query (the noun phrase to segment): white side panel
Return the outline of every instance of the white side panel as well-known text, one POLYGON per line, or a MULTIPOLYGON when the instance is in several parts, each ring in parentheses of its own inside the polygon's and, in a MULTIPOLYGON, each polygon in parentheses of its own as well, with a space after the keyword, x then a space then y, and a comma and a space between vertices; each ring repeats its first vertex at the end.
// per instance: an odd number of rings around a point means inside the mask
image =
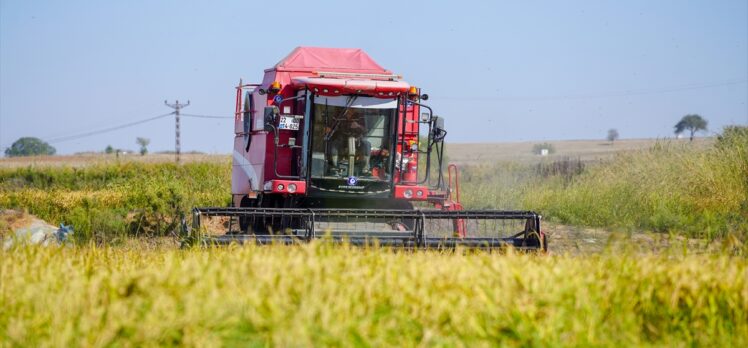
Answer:
POLYGON ((236 189, 243 191, 240 183, 244 182, 251 183, 251 188, 249 185, 245 186, 255 191, 259 189, 259 182, 257 174, 254 168, 244 156, 240 152, 235 150, 233 153, 234 168, 240 170, 246 180, 238 180, 236 189))

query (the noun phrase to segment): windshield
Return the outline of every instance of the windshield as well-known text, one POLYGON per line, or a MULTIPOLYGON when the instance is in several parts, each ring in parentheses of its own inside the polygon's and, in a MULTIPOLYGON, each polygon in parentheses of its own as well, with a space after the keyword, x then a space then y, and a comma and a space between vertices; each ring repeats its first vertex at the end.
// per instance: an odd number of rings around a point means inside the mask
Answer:
POLYGON ((356 96, 341 96, 337 97, 316 97, 314 104, 312 152, 312 177, 347 178, 353 176, 358 178, 378 180, 388 180, 391 176, 389 165, 390 161, 391 141, 390 123, 394 118, 397 105, 396 100, 356 96))

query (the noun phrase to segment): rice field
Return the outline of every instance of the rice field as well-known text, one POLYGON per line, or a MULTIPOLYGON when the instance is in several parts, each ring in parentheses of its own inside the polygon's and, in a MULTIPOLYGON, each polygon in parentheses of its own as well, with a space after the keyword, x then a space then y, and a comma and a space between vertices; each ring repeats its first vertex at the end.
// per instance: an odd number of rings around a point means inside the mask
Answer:
MULTIPOLYGON (((14 246, 0 251, 0 347, 31 346, 610 346, 748 346, 748 159, 746 130, 737 128, 736 133, 705 145, 657 142, 652 148, 628 151, 596 164, 505 162, 463 168, 463 203, 470 208, 521 208, 537 210, 546 218, 552 254, 417 251, 411 252, 329 245, 320 242, 301 246, 235 246, 226 248, 180 249, 175 235, 180 218, 194 206, 223 206, 229 203, 230 164, 226 158, 181 164, 145 161, 86 162, 80 166, 34 164, 0 168, 0 208, 31 213, 53 224, 73 224, 75 243, 62 247, 14 246), (601 246, 577 256, 553 248, 554 244, 584 243, 593 236, 601 246), (632 245, 643 236, 655 236, 642 247, 632 245), (558 222, 589 232, 576 234, 558 222)), ((13 213, 11 222, 0 219, 0 235, 7 236, 25 214, 13 213)))
POLYGON ((618 253, 581 257, 516 254, 410 252, 330 246, 319 243, 302 246, 242 247, 186 250, 134 247, 98 247, 94 245, 62 248, 20 247, 0 252, 0 345, 5 346, 488 346, 745 346, 748 342, 748 260, 724 255, 692 255, 677 251, 656 255, 618 253))

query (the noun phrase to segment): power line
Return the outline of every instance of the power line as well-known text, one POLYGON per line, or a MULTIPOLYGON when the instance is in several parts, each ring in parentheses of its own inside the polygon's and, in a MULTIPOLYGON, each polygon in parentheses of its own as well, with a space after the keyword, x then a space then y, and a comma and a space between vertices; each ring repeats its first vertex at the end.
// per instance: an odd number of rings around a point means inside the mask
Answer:
MULTIPOLYGON (((177 111, 168 113, 136 121, 92 131, 67 135, 54 136, 46 137, 46 142, 51 144, 65 142, 79 139, 106 133, 153 121, 172 115, 176 115, 177 111)), ((205 115, 197 114, 187 114, 179 113, 179 115, 192 118, 215 119, 232 119, 235 117, 229 116, 205 115)), ((180 104, 180 109, 189 105, 189 101, 187 104, 180 104)), ((177 123, 176 130, 179 138, 179 125, 177 123)), ((176 146, 179 147, 179 140, 176 140, 176 146)), ((11 145, 3 146, 1 147, 6 148, 11 145)), ((167 102, 167 106, 170 106, 167 102)))
MULTIPOLYGON (((72 132, 57 132, 61 135, 53 135, 43 138, 46 139, 53 139, 53 141, 57 141, 57 139, 64 139, 69 137, 73 138, 84 137, 77 133, 73 132, 73 134, 67 135, 72 132)), ((230 119, 234 117, 228 116, 202 115, 192 114, 188 114, 180 113, 181 116, 193 118, 218 119, 230 119)), ((136 121, 138 122, 131 124, 134 125, 140 124, 141 121, 136 121)), ((167 116, 173 114, 174 113, 164 114, 167 116)), ((142 121, 145 122, 151 119, 147 119, 142 121)), ((123 125, 128 127, 129 125, 123 125)), ((87 134, 86 132, 81 134, 87 134)), ((60 140, 63 141, 68 141, 66 140, 60 140)))
POLYGON ((748 83, 748 80, 744 79, 741 80, 736 79, 713 83, 707 83, 689 84, 672 87, 659 88, 655 89, 647 89, 629 90, 613 92, 602 94, 586 94, 568 95, 546 96, 531 96, 501 97, 497 96, 481 97, 480 96, 472 97, 457 96, 453 97, 446 96, 438 97, 438 99, 449 100, 472 101, 539 101, 562 100, 589 99, 593 99, 642 95, 670 93, 690 90, 710 88, 748 83))
POLYGON ((223 116, 209 115, 189 114, 182 113, 181 116, 195 118, 217 119, 232 119, 235 117, 229 116, 223 116))
POLYGON ((46 140, 46 142, 51 143, 58 143, 73 140, 105 133, 149 122, 169 116, 175 113, 171 112, 169 113, 160 115, 133 122, 127 123, 120 125, 93 131, 72 135, 54 138, 46 140))

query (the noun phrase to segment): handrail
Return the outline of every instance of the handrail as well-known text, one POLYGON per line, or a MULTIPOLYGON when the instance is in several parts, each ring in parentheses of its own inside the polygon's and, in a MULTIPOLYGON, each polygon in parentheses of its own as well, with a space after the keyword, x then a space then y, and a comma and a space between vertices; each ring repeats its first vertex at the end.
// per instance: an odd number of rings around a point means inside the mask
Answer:
POLYGON ((400 181, 405 184, 411 184, 422 185, 430 180, 431 157, 431 148, 437 142, 431 143, 432 137, 433 120, 433 109, 427 105, 418 102, 413 100, 408 100, 406 97, 402 117, 403 117, 402 124, 403 132, 402 130, 401 151, 402 153, 400 163, 400 181), (416 121, 416 123, 428 123, 429 129, 427 143, 427 151, 420 151, 420 149, 416 152, 419 154, 425 153, 426 155, 425 172, 423 180, 409 181, 408 182, 404 181, 404 174, 406 170, 403 167, 404 158, 405 158, 406 143, 405 139, 407 123, 407 109, 408 103, 428 109, 429 114, 432 118, 429 122, 424 122, 416 121))
POLYGON ((449 164, 448 169, 448 191, 449 191, 451 196, 451 194, 453 185, 452 177, 452 173, 454 170, 454 179, 455 177, 454 183, 456 195, 456 199, 455 202, 460 203, 459 177, 459 172, 458 168, 456 164, 449 164))
MULTIPOLYGON (((237 95, 235 103, 235 118, 238 118, 240 114, 241 114, 245 111, 242 110, 242 98, 241 98, 243 90, 246 87, 258 87, 262 85, 258 83, 252 83, 244 84, 240 78, 240 80, 239 85, 234 88, 237 90, 237 95)), ((254 109, 249 111, 254 112, 254 109)))

